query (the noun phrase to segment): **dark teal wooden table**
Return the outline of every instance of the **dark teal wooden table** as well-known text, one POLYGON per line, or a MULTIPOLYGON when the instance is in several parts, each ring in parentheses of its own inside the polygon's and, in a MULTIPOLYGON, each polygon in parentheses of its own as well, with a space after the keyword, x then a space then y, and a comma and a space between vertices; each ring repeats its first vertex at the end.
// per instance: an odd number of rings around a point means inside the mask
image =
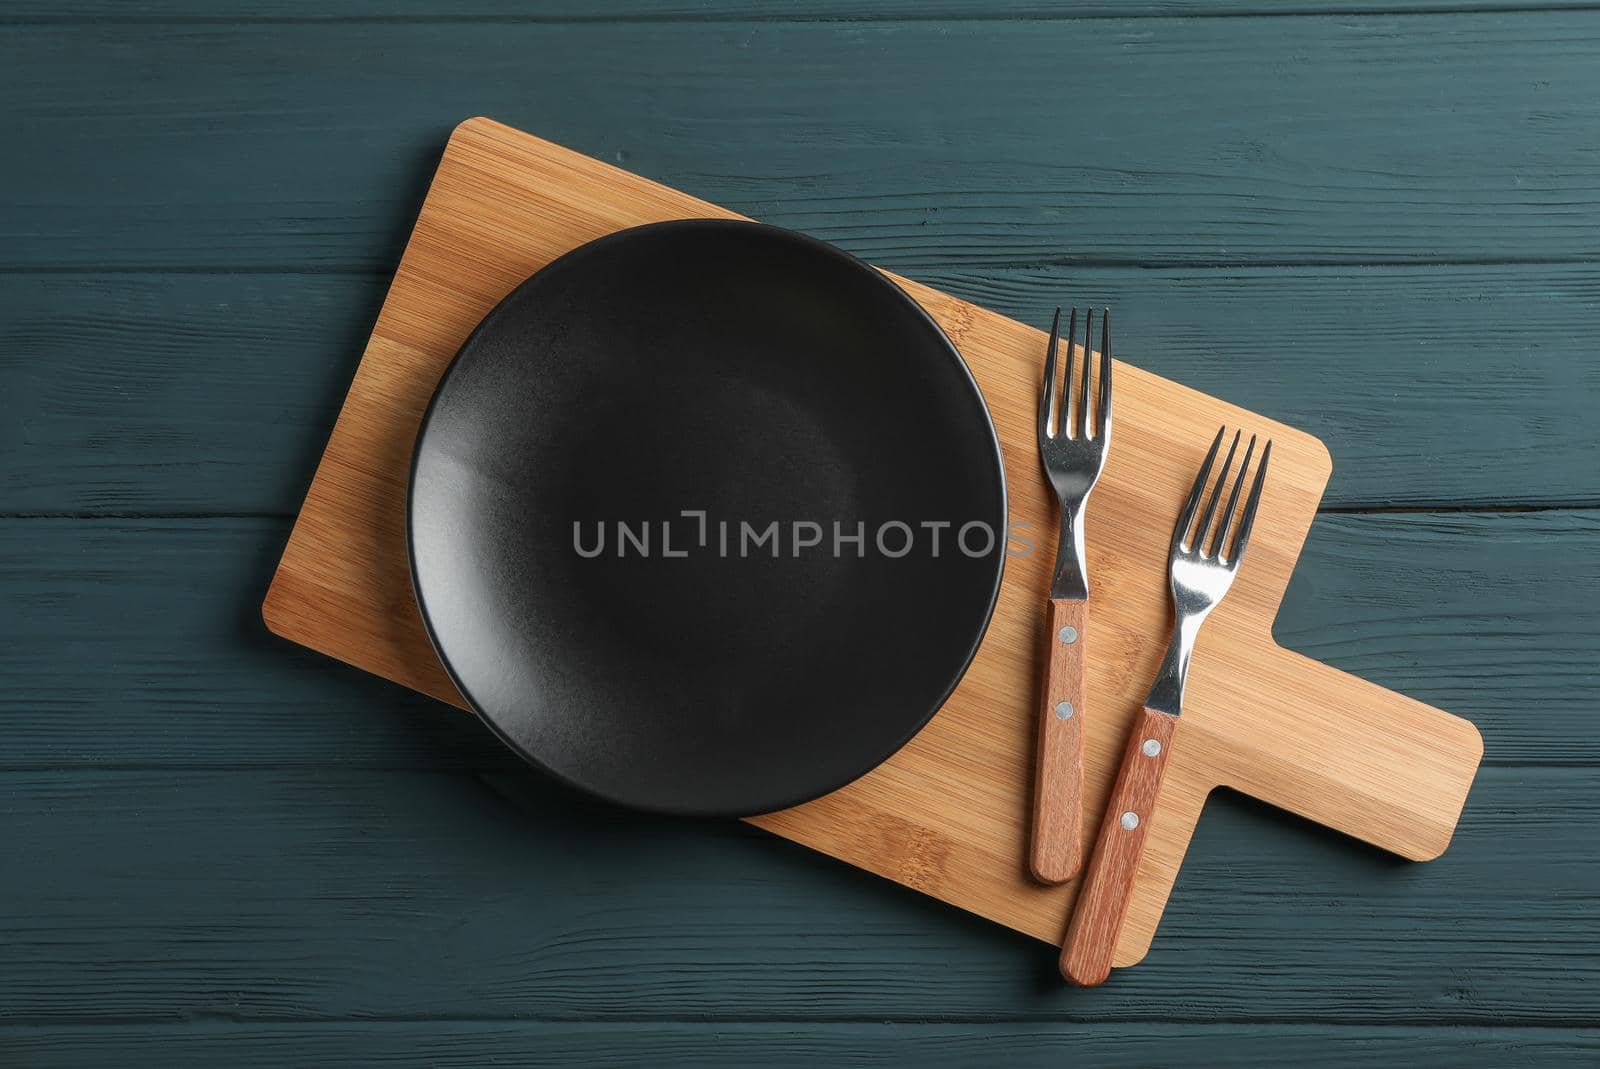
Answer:
POLYGON ((633 1065, 1594 1066, 1600 1058, 1600 358, 1600 5, 1498 0, 1034 0, 1005 14, 979 0, 625 0, 437 5, 411 0, 11 2, 0 19, 0 1066, 633 1065), (481 112, 753 216, 827 238, 873 261, 1039 325, 1058 301, 1115 305, 1125 352, 1149 368, 1323 436, 1337 471, 1277 628, 1284 643, 1475 721, 1488 749, 1453 848, 1437 863, 1409 865, 1235 796, 1209 807, 1148 960, 1097 991, 1063 989, 1049 949, 740 825, 668 823, 589 805, 521 770, 472 719, 268 637, 257 607, 449 128, 481 112))

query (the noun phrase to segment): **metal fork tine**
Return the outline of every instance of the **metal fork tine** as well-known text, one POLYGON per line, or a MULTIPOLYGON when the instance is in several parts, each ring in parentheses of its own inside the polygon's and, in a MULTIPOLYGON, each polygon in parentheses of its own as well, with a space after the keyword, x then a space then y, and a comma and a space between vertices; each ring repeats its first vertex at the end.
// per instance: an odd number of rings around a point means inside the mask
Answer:
POLYGON ((1268 467, 1272 446, 1270 439, 1266 444, 1252 487, 1241 517, 1239 535, 1233 553, 1227 558, 1230 565, 1235 564, 1242 559, 1247 546, 1268 467))
POLYGON ((1055 388, 1061 309, 1057 307, 1052 323, 1040 395, 1038 433, 1041 441, 1049 437, 1051 424, 1055 416, 1055 388))
POLYGON ((1086 312, 1085 331, 1082 348, 1082 362, 1078 400, 1075 410, 1074 433, 1077 438, 1087 438, 1087 414, 1090 401, 1091 371, 1090 353, 1094 322, 1094 310, 1091 305, 1086 312))
POLYGON ((1078 319, 1078 309, 1074 306, 1070 311, 1066 340, 1065 362, 1062 374, 1056 433, 1064 437, 1071 437, 1071 398, 1076 356, 1075 338, 1078 319))
POLYGON ((1109 307, 1102 310, 1100 374, 1096 421, 1096 437, 1103 437, 1107 432, 1110 416, 1112 378, 1111 367, 1109 325, 1110 316, 1109 307))
POLYGON ((1234 484, 1219 523, 1213 555, 1219 559, 1228 560, 1223 553, 1232 524, 1236 505, 1242 488, 1250 473, 1250 464, 1257 439, 1257 435, 1252 435, 1242 460, 1237 479, 1234 484))
POLYGON ((1225 426, 1220 428, 1200 468, 1194 484, 1181 512, 1175 528, 1173 542, 1175 548, 1187 548, 1186 536, 1197 507, 1200 497, 1204 490, 1214 460, 1225 432, 1225 426))
POLYGON ((1202 556, 1206 556, 1206 550, 1213 519, 1220 499, 1227 483, 1232 461, 1241 435, 1241 431, 1236 431, 1217 478, 1204 513, 1196 529, 1193 545, 1194 550, 1202 556))

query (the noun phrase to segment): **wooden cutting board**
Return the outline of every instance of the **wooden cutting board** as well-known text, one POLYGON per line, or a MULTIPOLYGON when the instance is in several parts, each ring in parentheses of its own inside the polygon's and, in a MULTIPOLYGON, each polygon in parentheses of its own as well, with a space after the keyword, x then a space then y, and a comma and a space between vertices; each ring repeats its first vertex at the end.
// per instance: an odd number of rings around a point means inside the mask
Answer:
MULTIPOLYGON (((1093 837, 1130 721, 1163 653, 1170 625, 1165 568, 1171 526, 1203 454, 1221 423, 1274 438, 1273 462, 1250 550, 1232 591, 1200 634, 1183 718, 1115 962, 1133 965, 1145 954, 1208 793, 1223 784, 1416 861, 1435 857, 1449 842, 1482 753, 1481 737, 1470 723, 1277 647, 1270 627, 1331 471, 1330 455, 1317 438, 1119 362, 1116 437, 1089 513, 1089 559, 1095 598, 1086 639, 1090 665, 1085 835, 1093 837)), ((625 227, 683 217, 733 217, 733 213, 480 117, 461 124, 451 138, 264 604, 265 623, 277 634, 459 706, 465 705, 435 657, 412 599, 405 546, 404 501, 410 453, 420 417, 443 369, 477 321, 530 273, 585 242, 625 227)), ((1043 608, 1056 528, 1034 440, 1035 398, 1045 339, 1042 332, 910 281, 895 278, 945 329, 969 363, 991 409, 1003 445, 1013 522, 1027 524, 1037 543, 1035 553, 1009 560, 992 625, 964 681, 929 725, 888 762, 853 784, 808 805, 754 819, 764 828, 1043 940, 1061 941, 1076 888, 1039 886, 1027 876, 1026 850, 1043 608)))

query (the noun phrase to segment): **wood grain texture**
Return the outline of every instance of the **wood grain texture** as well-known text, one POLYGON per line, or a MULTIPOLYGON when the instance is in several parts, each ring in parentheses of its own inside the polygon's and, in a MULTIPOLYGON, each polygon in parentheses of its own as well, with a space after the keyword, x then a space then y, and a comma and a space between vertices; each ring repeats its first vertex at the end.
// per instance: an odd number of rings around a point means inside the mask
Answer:
MULTIPOLYGON (((1600 465, 1593 464, 1592 398, 1600 392, 1600 362, 1590 359, 1592 338, 1600 337, 1600 269, 1588 264, 1523 266, 1209 270, 1063 267, 982 272, 929 268, 918 280, 1023 321, 1039 322, 1065 296, 1119 309, 1119 345, 1140 356, 1141 366, 1339 443, 1339 459, 1323 507, 1600 504, 1600 465), (1348 344, 1357 317, 1364 344, 1348 344), (1399 398, 1418 416, 1401 418, 1399 398)), ((320 274, 86 274, 0 275, 0 513, 294 514, 381 304, 385 279, 320 274)))
POLYGON ((1060 960, 1062 975, 1083 986, 1099 985, 1109 977, 1120 933, 1129 909, 1145 845, 1152 823, 1160 818, 1157 807, 1164 775, 1178 730, 1178 717, 1145 707, 1135 715, 1096 838, 1094 850, 1069 925, 1060 960))
POLYGON ((0 140, 10 148, 0 219, 0 267, 392 269, 439 145, 459 117, 492 108, 498 118, 752 216, 805 231, 904 274, 932 266, 1342 264, 1570 261, 1600 257, 1600 232, 1580 223, 1600 211, 1592 164, 1594 55, 1600 39, 1600 11, 1414 17, 1022 20, 1009 22, 906 22, 529 24, 434 22, 0 26, 0 140))
POLYGON ((382 299, 383 283, 376 279, 294 275, 226 277, 186 274, 157 276, 0 276, 0 452, 0 511, 15 514, 287 513, 304 492, 305 473, 314 467, 362 342, 382 299))
POLYGON ((1064 882, 1077 876, 1082 864, 1084 757, 1084 737, 1087 712, 1085 667, 1088 654, 1087 601, 1050 598, 1044 614, 1043 649, 1034 778, 1033 820, 1029 844, 1029 866, 1034 879, 1051 884, 1064 882), (1072 638, 1063 637, 1063 629, 1070 629, 1072 638))
MULTIPOLYGON (((142 0, 134 6, 118 0, 77 0, 69 6, 44 0, 12 0, 7 5, 7 22, 60 25, 78 22, 224 21, 234 25, 262 21, 494 21, 500 24, 627 21, 811 21, 835 19, 856 23, 951 20, 1000 21, 1078 18, 1184 17, 1354 13, 1366 15, 1374 11, 1371 0, 1080 0, 1032 0, 995 4, 974 0, 878 0, 867 8, 857 0, 545 0, 534 7, 518 0, 477 0, 453 3, 442 19, 439 0, 275 0, 268 12, 245 0, 207 4, 194 0, 142 0)), ((1593 8, 1593 0, 1384 0, 1382 10, 1395 13, 1573 9, 1593 8)))
POLYGON ((472 717, 439 716, 437 703, 391 683, 334 667, 320 655, 272 639, 260 624, 259 602, 288 532, 287 521, 227 518, 196 520, 99 520, 36 518, 0 520, 0 674, 0 712, 8 726, 0 766, 13 769, 103 766, 327 766, 432 769, 511 769, 521 762, 472 717))
MULTIPOLYGON (((1164 561, 1171 514, 1215 425, 1244 425, 1272 435, 1279 458, 1255 528, 1251 564, 1200 640, 1186 714, 1187 744, 1160 803, 1169 818, 1156 825, 1116 963, 1131 964, 1145 953, 1206 794, 1225 783, 1415 860, 1436 857, 1448 841, 1483 748, 1473 725, 1278 648, 1270 625, 1331 468, 1325 448, 1312 437, 1123 364, 1118 370, 1118 445, 1097 488, 1098 534, 1089 564, 1103 591, 1106 672, 1091 678, 1090 705, 1131 711, 1160 651, 1145 638, 1166 633, 1164 561), (1336 716, 1312 714, 1298 694, 1308 682, 1336 716)), ((263 608, 268 626, 280 634, 447 701, 462 704, 429 646, 412 601, 404 548, 403 490, 414 431, 440 373, 473 325, 525 276, 571 248, 627 225, 728 212, 487 120, 474 118, 454 133, 263 608)), ((931 725, 875 772, 810 805, 757 819, 760 826, 1045 940, 1060 943, 1073 888, 1040 888, 1024 876, 1036 615, 1014 607, 1036 602, 1046 579, 1044 554, 1011 560, 990 631, 961 685, 931 725)), ((1041 333, 904 279, 896 279, 945 329, 967 358, 996 422, 1008 470, 1012 519, 1046 531, 1047 502, 1033 451, 1034 387, 1041 333)), ((1099 812, 1126 714, 1089 725, 1087 812, 1099 812)))
POLYGON ((186 1025, 0 1028, 0 1048, 15 1052, 30 1069, 98 1069, 107 1064, 159 1064, 166 1069, 211 1069, 220 1063, 241 1069, 279 1069, 286 1064, 329 1064, 354 1069, 424 1064, 441 1069, 475 1069, 481 1065, 577 1064, 646 1069, 700 1069, 717 1064, 852 1069, 910 1064, 929 1069, 962 1069, 1003 1060, 1007 1067, 1057 1069, 1065 1056, 1106 1069, 1148 1069, 1181 1048, 1187 1069, 1277 1069, 1335 1058, 1342 1069, 1388 1069, 1401 1062, 1413 1069, 1589 1068, 1600 1055, 1600 1037, 1593 1031, 1403 1028, 1374 1031, 1358 1027, 1209 1025, 1079 1026, 1017 1026, 968 1024, 707 1025, 660 1023, 592 1024, 560 1022, 430 1022, 412 1021, 269 1026, 221 1022, 186 1025))
POLYGON ((1412 866, 1229 793, 1209 807, 1154 952, 1093 993, 1060 982, 1054 946, 1032 945, 999 928, 740 824, 661 821, 590 804, 524 771, 478 774, 323 769, 51 770, 0 775, 0 839, 24 864, 6 866, 0 928, 0 1025, 335 1021, 366 1019, 762 1022, 894 1021, 1311 1024, 1357 1023, 1371 1035, 1407 1025, 1592 1028, 1600 973, 1600 931, 1590 922, 1600 868, 1591 840, 1571 833, 1600 821, 1600 777, 1594 768, 1485 769, 1453 848, 1432 866, 1412 866))

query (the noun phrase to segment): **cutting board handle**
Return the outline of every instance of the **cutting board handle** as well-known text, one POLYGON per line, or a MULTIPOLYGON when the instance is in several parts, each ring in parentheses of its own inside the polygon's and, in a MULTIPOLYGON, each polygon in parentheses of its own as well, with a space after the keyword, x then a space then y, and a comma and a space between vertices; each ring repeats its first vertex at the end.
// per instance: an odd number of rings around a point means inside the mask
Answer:
POLYGON ((1275 644, 1253 659, 1206 672, 1209 681, 1194 689, 1183 717, 1186 732, 1205 734, 1216 785, 1229 787, 1412 860, 1429 861, 1443 852, 1454 833, 1472 776, 1484 750, 1481 735, 1472 723, 1275 644), (1406 769, 1406 788, 1397 791, 1394 772, 1406 769), (1230 691, 1215 697, 1216 683, 1230 691))

